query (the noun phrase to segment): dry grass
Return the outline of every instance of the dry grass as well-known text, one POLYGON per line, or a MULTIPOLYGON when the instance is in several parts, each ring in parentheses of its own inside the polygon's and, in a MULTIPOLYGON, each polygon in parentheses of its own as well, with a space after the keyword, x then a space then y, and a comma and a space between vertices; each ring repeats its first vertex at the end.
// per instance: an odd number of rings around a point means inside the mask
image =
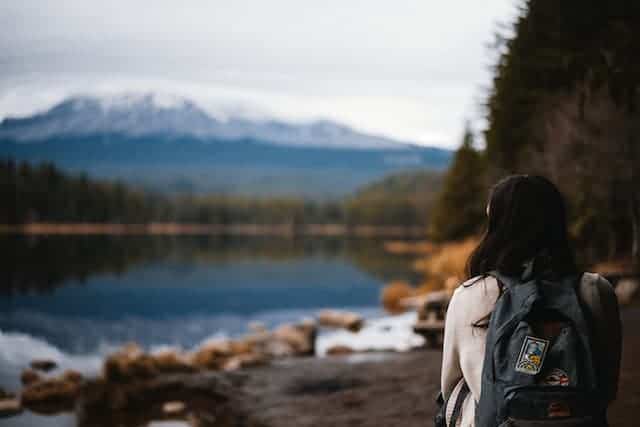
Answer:
POLYGON ((455 276, 459 281, 465 277, 465 269, 468 258, 479 242, 477 237, 473 237, 457 242, 451 242, 440 245, 439 248, 430 255, 418 260, 414 263, 414 268, 419 271, 423 272, 428 282, 436 282, 435 287, 441 289, 445 288, 446 281, 455 276))
POLYGON ((398 255, 413 254, 421 255, 428 254, 434 251, 437 247, 437 245, 431 242, 427 241, 388 241, 384 243, 384 247, 385 251, 389 253, 398 255))
MULTIPOLYGON (((406 310, 413 305, 406 303, 407 299, 442 290, 453 291, 463 280, 465 276, 465 269, 468 258, 479 242, 477 236, 456 242, 450 242, 435 246, 431 245, 428 250, 423 245, 424 252, 420 259, 415 261, 414 266, 416 270, 424 273, 424 281, 417 287, 413 287, 406 283, 398 281, 392 282, 383 288, 381 298, 384 308, 391 313, 399 313, 406 310)), ((400 251, 409 249, 399 246, 393 250, 400 251)))

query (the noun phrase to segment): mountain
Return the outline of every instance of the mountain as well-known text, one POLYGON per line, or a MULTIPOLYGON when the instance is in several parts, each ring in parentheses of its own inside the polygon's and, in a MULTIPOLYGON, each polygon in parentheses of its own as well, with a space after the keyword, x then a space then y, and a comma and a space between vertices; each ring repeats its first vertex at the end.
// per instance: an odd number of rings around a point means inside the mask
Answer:
POLYGON ((60 167, 74 171, 84 171, 101 178, 115 178, 154 189, 172 192, 218 192, 256 195, 289 194, 315 197, 341 195, 389 172, 410 169, 443 169, 448 163, 452 153, 446 150, 421 146, 358 132, 346 126, 326 120, 307 123, 290 123, 274 120, 254 120, 233 117, 223 120, 213 117, 190 100, 153 94, 129 94, 104 98, 86 96, 70 98, 44 112, 23 118, 6 118, 0 124, 0 156, 33 162, 52 161, 60 167))
POLYGON ((148 94, 128 94, 103 98, 84 96, 67 99, 45 112, 26 118, 7 118, 0 124, 0 139, 9 139, 20 142, 31 142, 62 137, 82 137, 105 134, 118 134, 133 137, 161 136, 166 137, 191 137, 204 140, 208 139, 225 140, 256 139, 274 144, 293 146, 310 146, 342 148, 385 149, 404 149, 411 145, 386 138, 359 133, 345 126, 325 120, 304 124, 294 124, 273 120, 254 121, 238 118, 219 120, 211 116, 192 102, 183 98, 148 94))

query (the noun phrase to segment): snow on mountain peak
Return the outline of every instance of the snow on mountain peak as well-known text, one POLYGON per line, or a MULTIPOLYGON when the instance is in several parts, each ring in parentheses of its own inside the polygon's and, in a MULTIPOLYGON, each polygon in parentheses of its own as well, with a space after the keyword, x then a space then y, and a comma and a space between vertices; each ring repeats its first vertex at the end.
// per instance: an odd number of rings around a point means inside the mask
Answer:
POLYGON ((179 109, 184 108, 191 104, 186 98, 175 95, 163 93, 126 93, 110 96, 104 96, 97 99, 104 109, 127 109, 138 108, 142 106, 159 109, 179 109))
POLYGON ((292 123, 276 120, 255 120, 239 117, 220 120, 212 116, 190 100, 176 95, 159 93, 126 93, 100 97, 83 95, 69 98, 46 111, 27 118, 17 119, 7 118, 0 125, 0 138, 26 142, 41 140, 54 137, 85 136, 114 133, 136 137, 145 136, 158 136, 165 137, 186 136, 204 139, 232 140, 251 139, 279 145, 329 147, 334 148, 403 149, 412 145, 390 139, 358 132, 344 125, 327 120, 321 120, 309 123, 292 123))

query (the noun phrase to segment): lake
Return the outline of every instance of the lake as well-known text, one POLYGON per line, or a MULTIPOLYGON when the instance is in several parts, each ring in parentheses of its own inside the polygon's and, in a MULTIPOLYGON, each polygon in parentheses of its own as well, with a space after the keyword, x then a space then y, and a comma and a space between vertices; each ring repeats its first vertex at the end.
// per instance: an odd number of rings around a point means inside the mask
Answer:
POLYGON ((384 317, 379 302, 380 290, 387 281, 398 279, 416 283, 420 278, 411 270, 412 258, 386 253, 381 239, 240 237, 193 236, 4 236, 0 238, 4 267, 0 301, 0 387, 18 391, 20 370, 33 358, 49 357, 59 361, 61 368, 71 368, 90 373, 98 371, 103 356, 132 340, 152 351, 168 346, 190 349, 206 340, 237 336, 246 333, 249 322, 260 322, 269 328, 311 316, 323 308, 338 308, 358 311, 370 319, 384 317))

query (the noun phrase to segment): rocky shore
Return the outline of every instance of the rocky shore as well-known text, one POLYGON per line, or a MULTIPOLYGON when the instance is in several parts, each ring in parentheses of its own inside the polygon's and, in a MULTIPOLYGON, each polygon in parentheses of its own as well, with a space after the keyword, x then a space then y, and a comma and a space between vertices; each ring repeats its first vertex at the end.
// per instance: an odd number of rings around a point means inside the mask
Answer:
MULTIPOLYGON (((317 332, 320 327, 340 328, 357 334, 367 323, 356 314, 331 310, 318 313, 316 318, 282 326, 270 331, 259 325, 251 325, 251 333, 236 339, 205 343, 193 352, 165 351, 149 354, 133 343, 106 357, 100 374, 89 379, 74 371, 57 372, 55 360, 35 360, 22 374, 23 389, 17 394, 0 393, 0 412, 5 418, 0 420, 10 426, 12 419, 19 419, 21 413, 28 412, 42 415, 69 414, 79 427, 144 426, 153 421, 172 421, 174 426, 258 427, 321 426, 429 426, 435 410, 434 398, 439 388, 441 353, 437 346, 411 349, 405 352, 375 351, 341 345, 326 348, 322 357, 316 357, 317 332)), ((624 350, 619 396, 610 412, 611 426, 633 426, 640 394, 640 370, 634 360, 634 349, 640 348, 640 338, 632 326, 640 322, 640 307, 634 303, 628 285, 617 288, 621 302, 626 298, 629 305, 623 306, 624 350)), ((425 300, 424 305, 442 311, 440 304, 425 300)))
MULTIPOLYGON (((82 397, 73 409, 79 427, 102 427, 118 425, 125 427, 142 426, 153 420, 171 420, 193 426, 206 427, 245 426, 284 427, 339 427, 348 426, 371 427, 422 427, 430 425, 435 408, 433 399, 439 388, 441 354, 439 350, 419 349, 403 353, 383 352, 321 357, 283 358, 266 365, 247 368, 240 371, 172 374, 154 380, 119 386, 105 395, 104 383, 89 381, 83 385, 82 397), (130 401, 125 407, 113 408, 113 403, 130 401)), ((640 344, 640 338, 632 326, 640 322, 640 307, 628 307, 623 310, 624 350, 621 381, 617 400, 610 409, 611 426, 622 427, 635 427, 640 391, 640 370, 635 362, 634 351, 640 344)))

